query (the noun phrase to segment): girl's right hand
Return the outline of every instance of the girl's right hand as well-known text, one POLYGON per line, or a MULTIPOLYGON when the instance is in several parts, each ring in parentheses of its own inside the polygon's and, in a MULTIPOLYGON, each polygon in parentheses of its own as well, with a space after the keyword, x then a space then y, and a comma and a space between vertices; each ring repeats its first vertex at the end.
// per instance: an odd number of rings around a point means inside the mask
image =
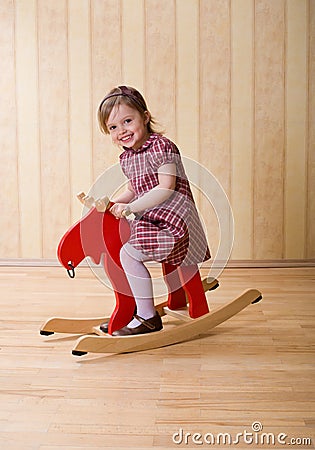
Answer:
POLYGON ((115 203, 110 209, 109 211, 114 215, 117 219, 125 217, 123 215, 124 210, 125 212, 129 204, 123 203, 115 203))

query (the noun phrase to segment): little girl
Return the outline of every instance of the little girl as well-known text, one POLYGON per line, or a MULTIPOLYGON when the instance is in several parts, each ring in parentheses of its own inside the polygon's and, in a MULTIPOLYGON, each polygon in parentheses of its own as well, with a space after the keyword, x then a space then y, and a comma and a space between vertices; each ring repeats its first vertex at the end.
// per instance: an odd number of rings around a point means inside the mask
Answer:
POLYGON ((136 314, 128 325, 114 332, 113 336, 122 336, 147 333, 162 330, 162 321, 154 306, 152 280, 144 262, 149 261, 165 262, 176 266, 181 265, 186 266, 198 264, 211 258, 207 243, 184 169, 179 151, 175 144, 154 129, 154 122, 143 97, 135 88, 120 86, 110 91, 103 100, 98 109, 98 119, 101 131, 111 136, 112 142, 121 148, 120 165, 129 182, 125 191, 115 199, 110 211, 118 219, 129 213, 135 213, 135 220, 131 221, 131 235, 129 241, 122 247, 120 255, 121 263, 126 275, 136 302, 136 314))

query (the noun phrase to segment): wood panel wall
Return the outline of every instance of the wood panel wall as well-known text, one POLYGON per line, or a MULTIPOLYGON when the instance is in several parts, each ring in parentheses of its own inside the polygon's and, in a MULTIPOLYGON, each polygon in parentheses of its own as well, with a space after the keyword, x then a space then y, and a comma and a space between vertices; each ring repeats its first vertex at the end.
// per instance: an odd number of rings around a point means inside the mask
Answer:
MULTIPOLYGON (((0 175, 1 179, 0 258, 54 258, 59 239, 68 226, 80 217, 81 209, 74 195, 81 190, 88 191, 93 182, 118 160, 118 152, 98 130, 96 119, 97 105, 108 90, 119 84, 133 85, 143 92, 153 113, 171 138, 180 146, 182 154, 199 162, 219 180, 231 203, 235 222, 235 236, 232 259, 309 259, 315 257, 315 129, 315 1, 308 0, 2 0, 0 4, 0 175)), ((220 236, 215 215, 202 193, 196 189, 196 198, 214 253, 218 245, 220 236)))

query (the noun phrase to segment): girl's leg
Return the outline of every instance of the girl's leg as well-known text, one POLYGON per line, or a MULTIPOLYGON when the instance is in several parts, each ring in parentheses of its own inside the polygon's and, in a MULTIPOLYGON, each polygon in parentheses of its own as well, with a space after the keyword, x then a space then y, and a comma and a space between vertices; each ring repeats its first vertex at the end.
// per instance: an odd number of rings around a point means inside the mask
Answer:
MULTIPOLYGON (((145 266, 144 261, 151 260, 129 244, 127 242, 122 248, 120 252, 120 260, 136 302, 137 310, 137 314, 144 319, 149 319, 155 316, 156 313, 154 305, 152 280, 148 270, 145 266)), ((128 328, 134 328, 139 326, 140 322, 135 318, 128 324, 128 328)))

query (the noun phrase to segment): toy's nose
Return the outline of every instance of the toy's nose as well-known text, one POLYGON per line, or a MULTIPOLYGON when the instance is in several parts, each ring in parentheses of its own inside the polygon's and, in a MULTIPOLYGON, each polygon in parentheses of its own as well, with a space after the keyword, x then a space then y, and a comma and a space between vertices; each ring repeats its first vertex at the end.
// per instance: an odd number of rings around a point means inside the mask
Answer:
POLYGON ((77 266, 85 257, 84 252, 82 246, 80 230, 80 223, 77 223, 67 231, 60 241, 57 250, 57 255, 59 260, 63 267, 67 270, 70 277, 73 278, 74 276, 74 270, 77 266))

